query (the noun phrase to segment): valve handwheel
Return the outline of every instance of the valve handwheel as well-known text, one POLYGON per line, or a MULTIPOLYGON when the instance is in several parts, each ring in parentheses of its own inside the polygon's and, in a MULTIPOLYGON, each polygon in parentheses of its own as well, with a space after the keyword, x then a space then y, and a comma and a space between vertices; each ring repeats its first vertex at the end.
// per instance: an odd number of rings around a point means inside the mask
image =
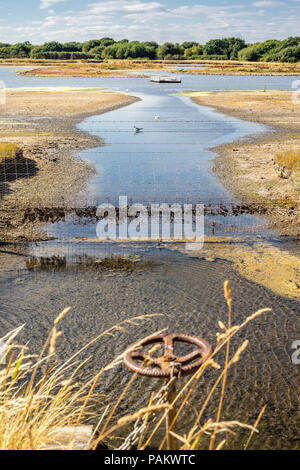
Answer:
POLYGON ((166 378, 180 375, 182 376, 192 374, 197 371, 200 366, 209 358, 213 351, 211 345, 199 337, 186 334, 159 334, 134 343, 124 352, 124 363, 129 369, 141 375, 160 378, 166 378), (140 348, 157 343, 164 343, 164 355, 160 357, 152 357, 145 354, 138 350, 133 350, 138 347, 140 348), (186 355, 182 356, 175 355, 174 350, 174 343, 176 342, 189 343, 198 347, 197 349, 186 355), (142 363, 137 362, 142 360, 142 363))

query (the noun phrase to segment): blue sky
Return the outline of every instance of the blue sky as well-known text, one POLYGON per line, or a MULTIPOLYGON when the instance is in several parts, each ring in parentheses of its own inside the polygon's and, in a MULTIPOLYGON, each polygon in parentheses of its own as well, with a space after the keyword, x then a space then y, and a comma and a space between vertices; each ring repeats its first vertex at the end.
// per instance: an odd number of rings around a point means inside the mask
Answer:
POLYGON ((35 44, 53 40, 64 42, 71 41, 80 41, 107 36, 119 39, 156 40, 157 42, 194 40, 203 43, 212 38, 234 36, 242 37, 249 42, 261 41, 272 38, 281 39, 294 35, 300 35, 300 0, 247 0, 243 2, 235 0, 134 0, 106 0, 102 1, 74 0, 0 0, 0 41, 13 43, 28 40, 35 44))

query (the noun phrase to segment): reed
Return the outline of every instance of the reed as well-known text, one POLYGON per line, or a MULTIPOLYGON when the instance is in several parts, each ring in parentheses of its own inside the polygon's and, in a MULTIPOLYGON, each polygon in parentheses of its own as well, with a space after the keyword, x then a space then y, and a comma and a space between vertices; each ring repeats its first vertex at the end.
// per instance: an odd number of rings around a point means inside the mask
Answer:
MULTIPOLYGON (((227 421, 222 418, 222 409, 228 378, 228 372, 232 366, 240 361, 249 342, 245 339, 233 352, 230 343, 233 337, 251 322, 271 309, 262 309, 249 316, 240 325, 233 325, 231 316, 232 298, 229 283, 225 281, 225 297, 229 310, 227 326, 220 319, 216 342, 216 346, 212 355, 194 374, 184 381, 171 378, 169 382, 178 381, 179 386, 172 403, 167 403, 168 384, 164 384, 149 397, 145 397, 144 405, 120 417, 120 408, 124 409, 127 398, 134 393, 137 377, 134 373, 118 398, 102 408, 100 415, 96 416, 93 405, 97 404, 97 409, 101 408, 96 390, 105 372, 114 368, 123 362, 123 353, 116 357, 109 364, 102 366, 92 378, 82 383, 78 378, 78 373, 91 359, 87 351, 90 347, 105 336, 114 336, 116 332, 126 331, 133 325, 144 324, 160 314, 138 316, 122 322, 104 331, 64 362, 58 362, 56 351, 57 341, 61 341, 62 333, 59 326, 70 311, 69 307, 59 314, 39 356, 35 357, 28 354, 28 348, 16 344, 16 338, 23 326, 7 334, 1 341, 5 345, 4 354, 0 352, 0 449, 9 450, 42 449, 54 441, 60 429, 65 426, 75 427, 88 423, 92 420, 95 425, 93 434, 88 445, 89 449, 97 449, 99 445, 114 449, 128 450, 134 448, 141 450, 151 447, 164 448, 168 434, 163 430, 166 417, 172 407, 177 410, 169 429, 181 450, 194 450, 206 447, 216 450, 223 448, 228 442, 228 437, 242 429, 249 432, 243 447, 248 449, 265 410, 261 410, 257 419, 253 424, 241 423, 235 420, 227 421), (175 430, 175 426, 186 407, 192 395, 198 397, 199 406, 192 424, 179 432, 175 430), (211 384, 207 396, 199 398, 199 383, 206 371, 211 368, 217 369, 217 376, 211 384), (208 406, 213 400, 216 405, 217 415, 203 418, 208 406), (223 366, 218 363, 220 352, 225 349, 225 362, 223 366), (87 357, 83 361, 79 359, 83 354, 87 357)), ((74 434, 68 444, 62 445, 64 449, 72 449, 74 445, 74 434)), ((153 347, 147 354, 152 355, 157 348, 153 347)))

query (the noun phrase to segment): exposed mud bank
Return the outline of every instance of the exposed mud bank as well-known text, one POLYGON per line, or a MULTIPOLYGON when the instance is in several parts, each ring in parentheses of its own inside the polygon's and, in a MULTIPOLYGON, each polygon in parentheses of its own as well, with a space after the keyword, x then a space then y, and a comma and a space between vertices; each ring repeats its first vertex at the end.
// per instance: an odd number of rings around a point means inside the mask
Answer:
POLYGON ((137 98, 116 93, 98 93, 81 90, 64 94, 60 92, 15 92, 8 96, 6 105, 2 107, 1 114, 3 118, 14 115, 14 121, 3 119, 0 123, 0 141, 14 142, 22 148, 22 154, 13 161, 6 164, 1 174, 0 183, 0 241, 10 242, 17 241, 30 241, 48 239, 44 229, 44 221, 24 217, 29 208, 59 207, 65 206, 66 202, 74 199, 79 192, 84 192, 85 185, 88 178, 94 174, 95 169, 76 155, 81 150, 103 145, 101 139, 86 132, 80 131, 75 126, 81 121, 82 117, 109 111, 135 102, 137 98))
POLYGON ((276 154, 300 147, 300 104, 294 104, 293 93, 288 91, 244 92, 190 93, 189 95, 195 103, 211 107, 225 114, 250 121, 255 121, 271 126, 274 131, 258 136, 246 138, 240 141, 219 146, 212 149, 219 155, 216 159, 214 169, 224 184, 233 194, 249 204, 262 204, 265 208, 265 215, 271 220, 274 229, 282 236, 300 236, 300 177, 298 173, 292 174, 287 177, 282 177, 276 164, 276 154))

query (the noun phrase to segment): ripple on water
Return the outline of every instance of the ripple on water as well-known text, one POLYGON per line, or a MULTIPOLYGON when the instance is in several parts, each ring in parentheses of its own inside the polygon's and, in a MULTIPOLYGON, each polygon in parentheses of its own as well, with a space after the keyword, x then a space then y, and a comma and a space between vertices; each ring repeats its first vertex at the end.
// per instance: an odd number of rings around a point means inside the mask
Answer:
MULTIPOLYGON (((299 415, 299 379, 297 367, 291 363, 291 346, 299 331, 299 302, 281 297, 261 286, 245 279, 232 269, 230 263, 219 260, 212 262, 163 249, 146 249, 139 254, 147 260, 155 258, 157 263, 148 269, 131 272, 103 272, 72 270, 29 272, 22 270, 10 280, 2 283, 1 332, 6 331, 26 322, 26 327, 20 339, 27 342, 30 337, 30 348, 33 353, 39 351, 58 312, 66 306, 66 298, 72 310, 62 324, 65 340, 58 343, 58 353, 62 359, 69 356, 102 331, 123 320, 134 316, 157 313, 164 315, 128 328, 128 334, 117 332, 114 339, 107 336, 88 350, 93 356, 88 365, 81 373, 82 380, 88 378, 122 351, 132 342, 162 328, 199 335, 215 345, 215 336, 218 320, 226 321, 227 311, 223 296, 223 280, 230 279, 234 300, 233 323, 241 323, 246 316, 263 307, 271 307, 273 312, 259 317, 234 339, 232 349, 247 337, 250 341, 250 346, 244 354, 240 363, 232 369, 227 387, 228 391, 224 404, 224 418, 236 419, 253 424, 263 405, 268 405, 260 428, 261 432, 252 445, 257 448, 296 448, 299 444, 295 437, 299 415)), ((121 365, 106 373, 98 388, 99 392, 108 394, 106 401, 122 391, 130 376, 130 372, 121 365)), ((137 377, 134 387, 135 393, 130 394, 120 413, 135 409, 144 404, 152 388, 157 388, 160 381, 137 377)), ((199 407, 218 371, 209 371, 182 417, 180 426, 190 424, 194 416, 193 406, 199 407)), ((215 416, 215 403, 208 408, 206 416, 215 416)), ((237 440, 232 446, 239 447, 241 441, 237 440)))

